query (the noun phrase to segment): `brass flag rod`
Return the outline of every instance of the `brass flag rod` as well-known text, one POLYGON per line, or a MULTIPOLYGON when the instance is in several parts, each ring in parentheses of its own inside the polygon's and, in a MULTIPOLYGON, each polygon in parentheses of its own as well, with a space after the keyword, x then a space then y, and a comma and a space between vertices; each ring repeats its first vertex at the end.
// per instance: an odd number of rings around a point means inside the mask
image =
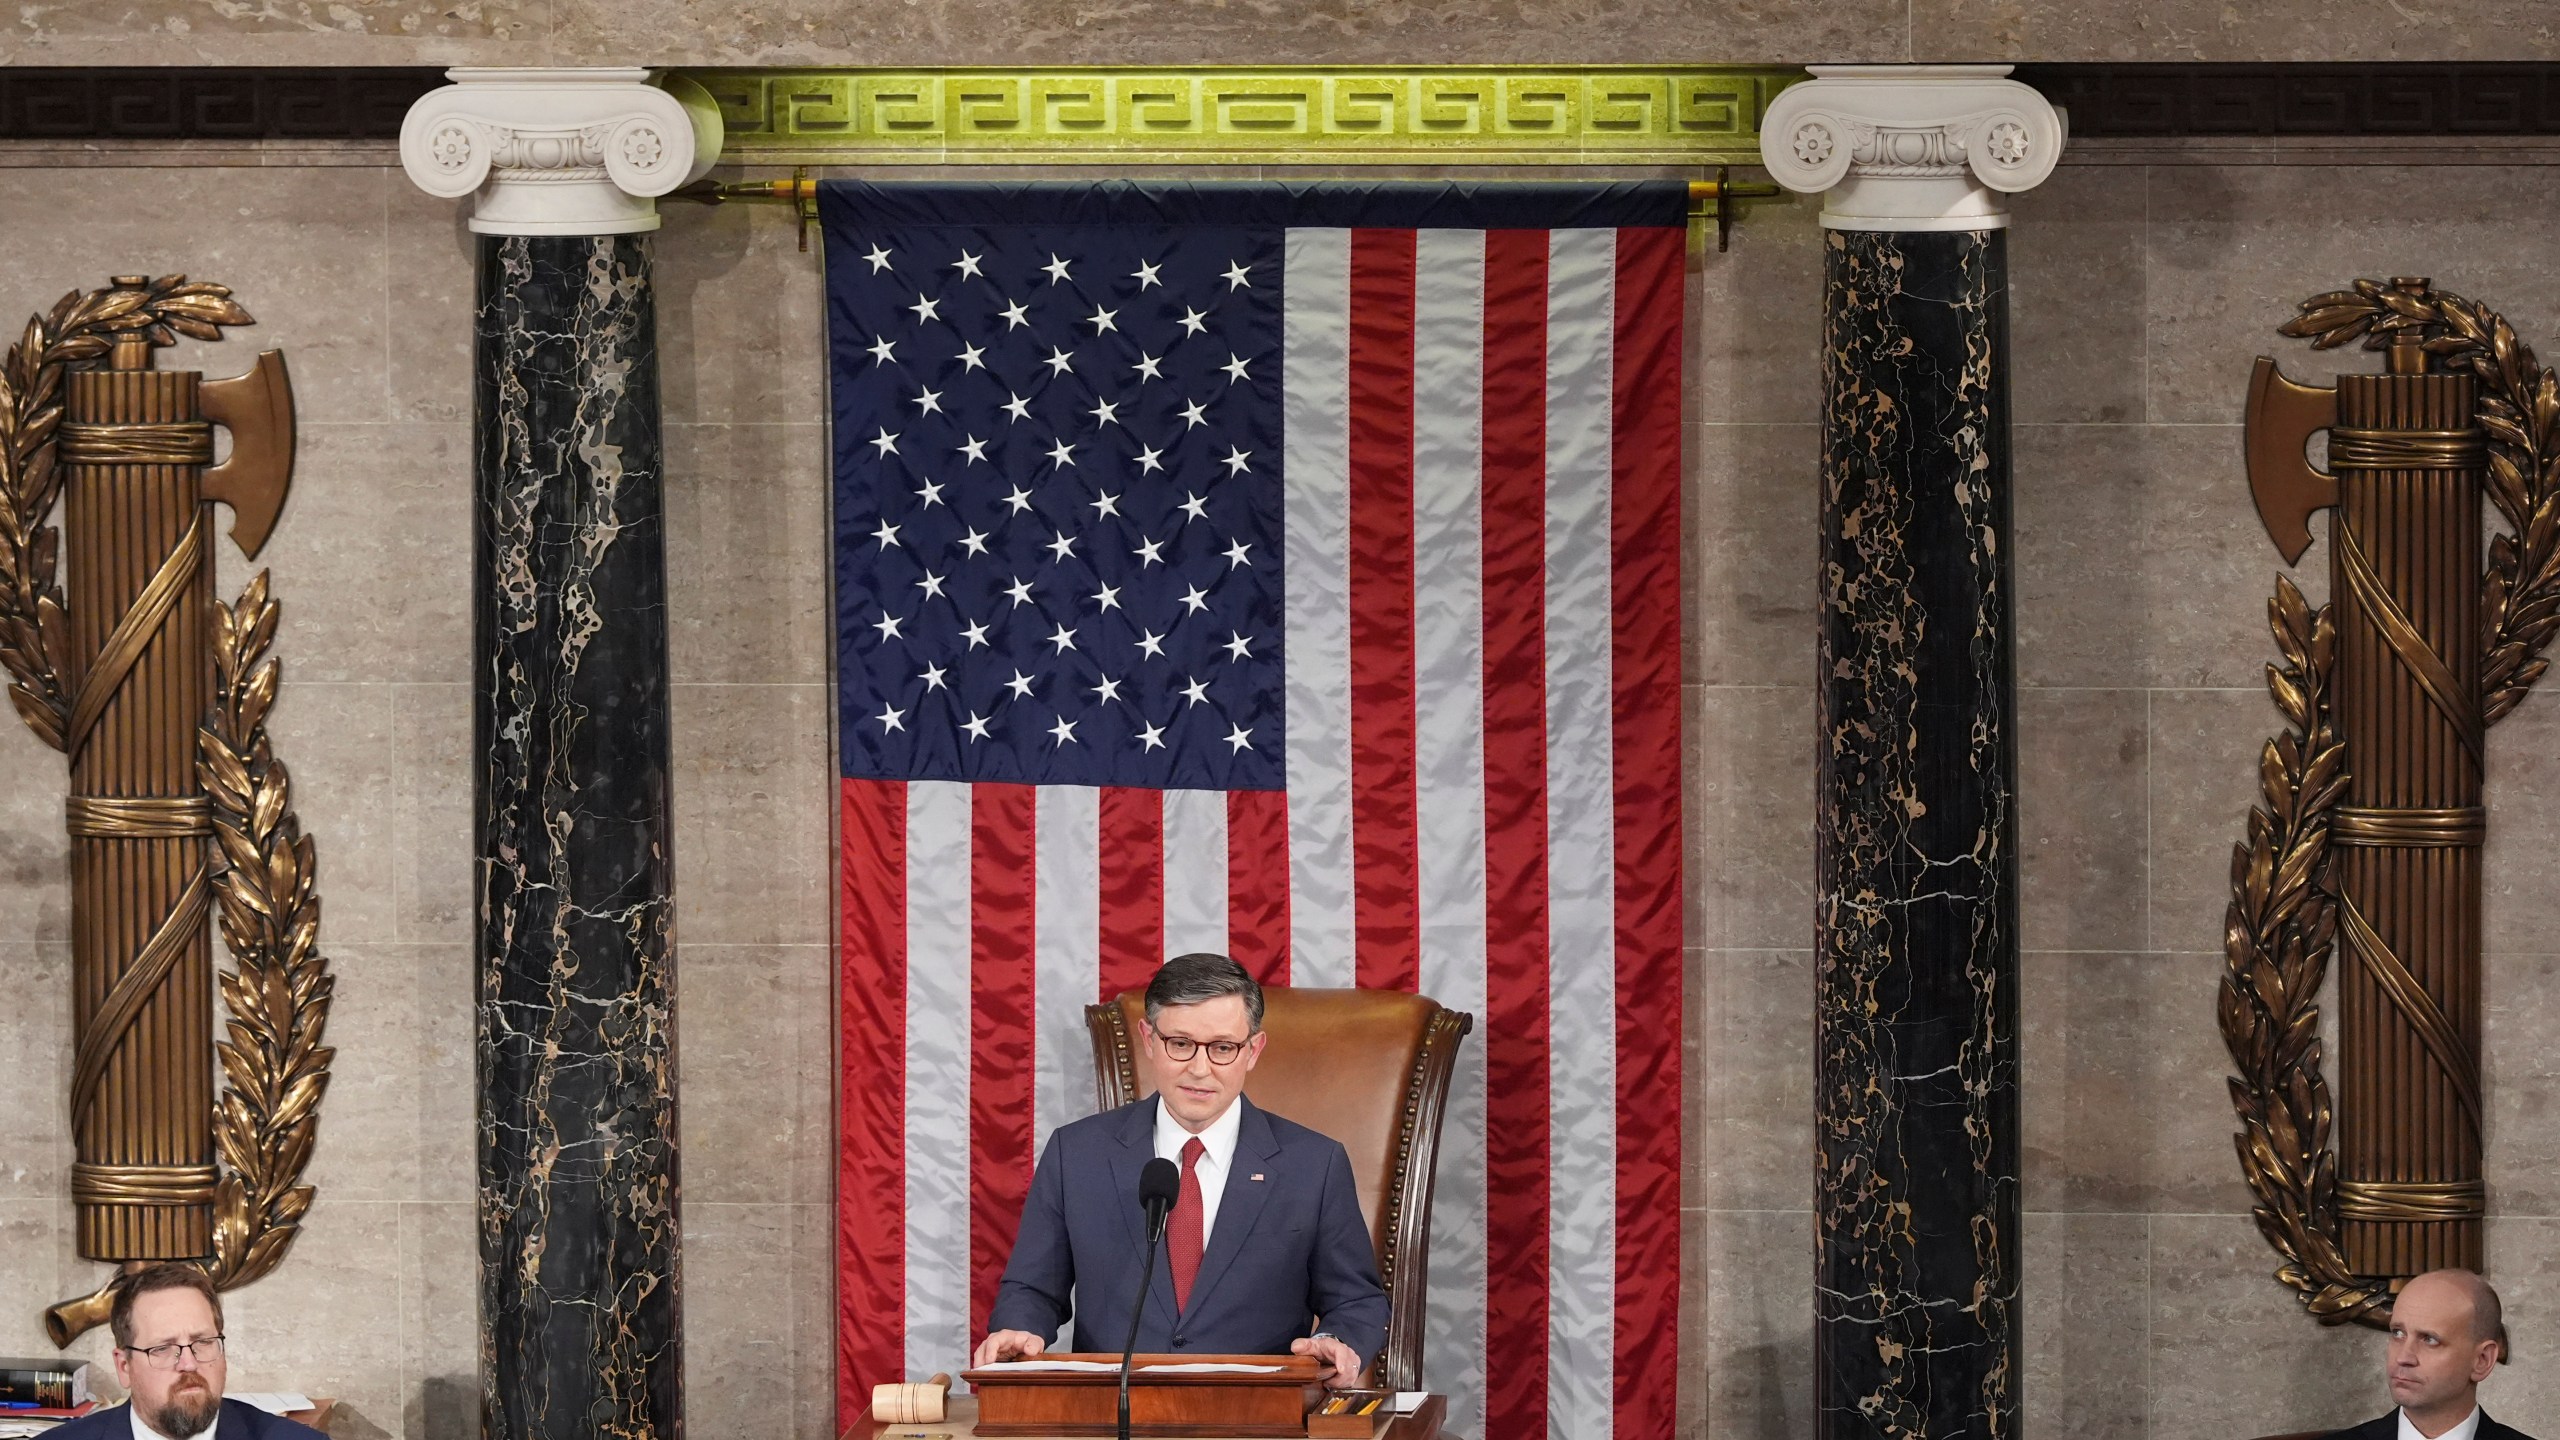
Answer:
MULTIPOLYGON (((799 225, 799 250, 807 252, 809 227, 816 215, 817 182, 804 166, 798 166, 789 178, 728 182, 703 179, 673 192, 668 198, 715 206, 732 201, 793 204, 799 225)), ((1718 165, 1713 179, 1692 180, 1688 185, 1689 211, 1693 248, 1702 240, 1704 221, 1713 216, 1719 253, 1728 249, 1736 201, 1776 199, 1785 193, 1774 183, 1731 180, 1730 165, 1718 165)))

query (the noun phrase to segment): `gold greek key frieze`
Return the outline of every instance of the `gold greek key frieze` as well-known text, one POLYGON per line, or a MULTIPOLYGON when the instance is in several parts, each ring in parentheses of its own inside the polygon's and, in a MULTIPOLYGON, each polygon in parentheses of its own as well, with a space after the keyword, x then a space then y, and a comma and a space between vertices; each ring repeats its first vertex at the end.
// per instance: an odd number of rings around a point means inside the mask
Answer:
POLYGON ((1805 74, 1789 67, 1172 67, 1157 69, 687 70, 720 105, 730 154, 746 163, 954 164, 1007 162, 1145 164, 1293 163, 1678 164, 1757 163, 1759 121, 1770 99, 1805 74))

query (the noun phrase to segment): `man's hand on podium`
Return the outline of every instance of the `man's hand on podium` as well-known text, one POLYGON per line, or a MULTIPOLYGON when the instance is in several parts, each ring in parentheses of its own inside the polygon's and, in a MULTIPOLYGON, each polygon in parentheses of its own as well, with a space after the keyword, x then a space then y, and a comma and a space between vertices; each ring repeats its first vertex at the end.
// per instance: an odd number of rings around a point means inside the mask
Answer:
POLYGON ((1017 1330, 1003 1330, 990 1333, 974 1351, 971 1364, 974 1369, 1009 1360, 1036 1358, 1044 1353, 1047 1342, 1038 1335, 1017 1330))
POLYGON ((1292 1341, 1291 1354, 1314 1356, 1332 1369, 1326 1384, 1336 1388, 1357 1386, 1362 1363, 1357 1352, 1340 1340, 1328 1334, 1319 1334, 1292 1341))

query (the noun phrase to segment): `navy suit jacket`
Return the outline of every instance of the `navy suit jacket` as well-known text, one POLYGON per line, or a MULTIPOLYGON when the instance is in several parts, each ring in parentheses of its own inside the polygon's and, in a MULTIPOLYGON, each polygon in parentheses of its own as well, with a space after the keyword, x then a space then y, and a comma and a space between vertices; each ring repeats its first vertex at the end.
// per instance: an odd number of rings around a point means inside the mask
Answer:
MULTIPOLYGON (((2397 1440, 2399 1411, 2395 1409, 2379 1418, 2345 1430, 2334 1432, 2328 1440, 2397 1440)), ((2496 1421, 2482 1408, 2480 1422, 2475 1432, 2475 1440, 2532 1440, 2521 1432, 2496 1421)))
MULTIPOLYGON (((1159 1248, 1136 1342, 1140 1352, 1278 1354, 1320 1326, 1372 1362, 1383 1346, 1389 1310, 1343 1145, 1324 1135, 1259 1109, 1240 1096, 1242 1115, 1227 1181, 1186 1308, 1176 1315, 1167 1257, 1159 1248)), ((1154 1154, 1157 1097, 1059 1127, 1038 1162, 1016 1242, 989 1320, 989 1330, 1023 1330, 1053 1342, 1072 1312, 1076 1326, 1069 1350, 1118 1354, 1126 1336, 1144 1253, 1145 1225, 1137 1199, 1139 1174, 1154 1154)))
MULTIPOLYGON (((293 1420, 266 1412, 237 1400, 225 1399, 221 1405, 213 1440, 327 1440, 320 1431, 293 1420)), ((46 1440, 134 1440, 129 1404, 96 1410, 82 1418, 63 1423, 49 1432, 46 1440)))

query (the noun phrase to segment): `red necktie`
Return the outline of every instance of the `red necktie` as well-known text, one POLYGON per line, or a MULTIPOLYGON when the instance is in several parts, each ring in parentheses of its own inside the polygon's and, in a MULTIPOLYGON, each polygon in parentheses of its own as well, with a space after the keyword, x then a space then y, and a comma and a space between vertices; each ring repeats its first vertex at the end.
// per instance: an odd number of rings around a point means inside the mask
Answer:
POLYGON ((1195 1165, 1205 1152, 1204 1143, 1195 1136, 1187 1141, 1181 1153, 1182 1168, 1179 1195, 1171 1216, 1168 1234, 1169 1257, 1177 1310, 1187 1308, 1189 1293, 1201 1261, 1204 1244, 1204 1207, 1195 1165))

